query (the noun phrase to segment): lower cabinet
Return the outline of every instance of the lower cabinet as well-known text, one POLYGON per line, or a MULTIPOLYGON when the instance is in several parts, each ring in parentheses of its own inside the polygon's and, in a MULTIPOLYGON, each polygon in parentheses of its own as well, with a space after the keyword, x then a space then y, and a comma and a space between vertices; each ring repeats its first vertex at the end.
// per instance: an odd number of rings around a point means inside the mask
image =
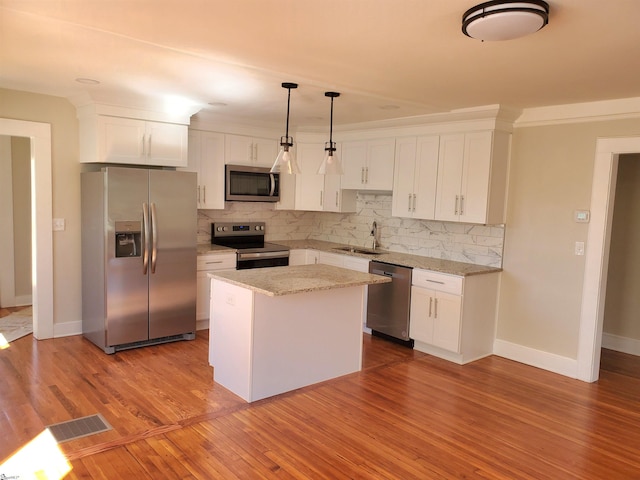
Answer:
POLYGON ((475 275, 463 277, 424 270, 414 269, 412 279, 410 325, 410 336, 414 341, 414 349, 462 364, 467 363, 492 354, 495 335, 496 304, 499 272, 475 275))
POLYGON ((196 321, 208 320, 210 312, 210 287, 211 281, 207 274, 210 272, 224 270, 234 270, 236 266, 236 253, 220 253, 218 254, 209 254, 197 256, 197 282, 196 305, 196 321))

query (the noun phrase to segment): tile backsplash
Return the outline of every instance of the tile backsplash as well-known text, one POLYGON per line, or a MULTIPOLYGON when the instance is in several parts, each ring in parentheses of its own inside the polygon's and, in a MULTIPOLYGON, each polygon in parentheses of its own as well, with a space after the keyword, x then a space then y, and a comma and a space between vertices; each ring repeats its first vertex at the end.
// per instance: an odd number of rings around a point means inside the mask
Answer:
POLYGON ((488 226, 391 217, 391 195, 358 194, 356 213, 309 212, 275 210, 273 203, 227 202, 225 210, 199 210, 198 223, 198 243, 210 243, 210 223, 220 221, 228 222, 241 221, 264 221, 266 225, 266 241, 315 239, 366 247, 372 247, 371 227, 374 219, 378 227, 378 242, 381 248, 392 251, 497 267, 502 267, 504 225, 488 226))

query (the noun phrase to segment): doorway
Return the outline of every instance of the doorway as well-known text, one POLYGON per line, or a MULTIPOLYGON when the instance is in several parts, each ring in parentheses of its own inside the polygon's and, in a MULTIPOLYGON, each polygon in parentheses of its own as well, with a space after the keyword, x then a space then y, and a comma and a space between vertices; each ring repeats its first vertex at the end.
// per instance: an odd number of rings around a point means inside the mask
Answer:
POLYGON ((30 139, 31 188, 31 233, 32 253, 31 257, 32 269, 31 281, 32 285, 32 293, 34 338, 39 339, 53 338, 53 289, 52 202, 51 153, 51 128, 49 124, 8 119, 0 118, 0 135, 15 137, 26 137, 30 139))
POLYGON ((597 139, 591 201, 591 220, 588 229, 583 289, 577 362, 578 369, 577 378, 589 382, 597 381, 599 377, 605 302, 612 226, 614 198, 619 159, 620 155, 640 153, 640 137, 622 137, 597 139))

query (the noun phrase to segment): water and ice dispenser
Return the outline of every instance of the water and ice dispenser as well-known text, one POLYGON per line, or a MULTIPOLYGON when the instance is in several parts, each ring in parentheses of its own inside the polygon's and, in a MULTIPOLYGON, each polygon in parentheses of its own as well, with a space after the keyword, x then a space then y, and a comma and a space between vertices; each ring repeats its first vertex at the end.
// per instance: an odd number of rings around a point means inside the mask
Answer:
POLYGON ((117 221, 115 224, 115 257, 141 257, 141 221, 117 221))

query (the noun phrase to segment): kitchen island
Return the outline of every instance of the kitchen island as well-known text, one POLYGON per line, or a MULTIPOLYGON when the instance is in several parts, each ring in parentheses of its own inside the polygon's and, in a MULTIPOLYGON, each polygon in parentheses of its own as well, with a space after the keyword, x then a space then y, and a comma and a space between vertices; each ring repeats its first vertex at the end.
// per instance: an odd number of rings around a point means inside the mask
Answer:
POLYGON ((367 285, 390 282, 389 278, 326 265, 309 265, 228 271, 211 273, 211 303, 209 361, 214 368, 214 381, 249 402, 268 397, 360 370, 362 361, 362 328, 367 285))

